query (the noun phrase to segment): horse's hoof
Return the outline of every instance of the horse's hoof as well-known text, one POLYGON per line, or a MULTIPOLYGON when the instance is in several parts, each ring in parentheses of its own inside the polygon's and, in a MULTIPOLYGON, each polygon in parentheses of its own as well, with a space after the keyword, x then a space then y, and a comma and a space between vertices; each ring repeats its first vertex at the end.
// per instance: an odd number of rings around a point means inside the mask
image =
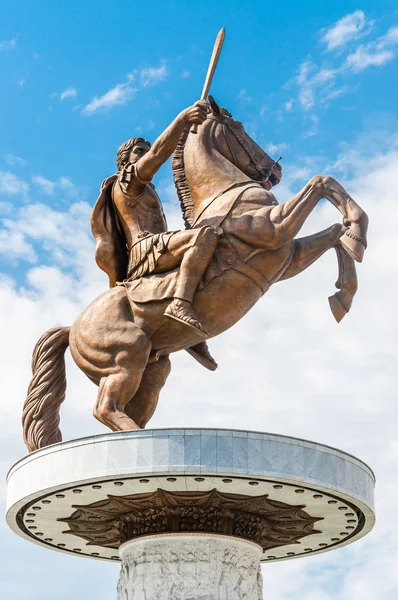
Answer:
POLYGON ((343 246, 354 260, 361 263, 363 259, 365 250, 366 248, 364 244, 350 235, 349 229, 340 239, 340 241, 343 246))
POLYGON ((334 295, 329 297, 328 299, 330 307, 334 317, 338 323, 339 323, 348 312, 341 303, 338 298, 336 294, 334 295))

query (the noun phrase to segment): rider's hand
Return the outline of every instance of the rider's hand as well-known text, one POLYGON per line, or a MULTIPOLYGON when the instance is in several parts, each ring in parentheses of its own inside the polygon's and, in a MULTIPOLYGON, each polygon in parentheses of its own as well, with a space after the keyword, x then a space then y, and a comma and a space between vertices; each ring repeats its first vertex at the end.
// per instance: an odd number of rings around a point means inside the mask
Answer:
POLYGON ((202 124, 206 120, 207 114, 207 102, 200 100, 190 107, 187 108, 184 112, 184 116, 187 123, 191 125, 194 124, 202 124))

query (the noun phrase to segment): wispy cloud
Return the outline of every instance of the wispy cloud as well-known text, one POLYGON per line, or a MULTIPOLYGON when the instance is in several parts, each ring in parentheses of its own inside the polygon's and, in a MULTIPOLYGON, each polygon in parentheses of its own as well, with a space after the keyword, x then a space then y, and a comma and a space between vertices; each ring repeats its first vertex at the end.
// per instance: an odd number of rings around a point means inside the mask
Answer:
POLYGON ((321 41, 327 45, 327 50, 330 51, 344 46, 349 42, 357 39, 365 35, 370 31, 372 24, 371 22, 367 23, 365 15, 362 10, 357 10, 340 19, 332 26, 328 29, 322 31, 321 41))
POLYGON ((7 154, 3 156, 5 160, 10 166, 20 165, 18 166, 24 166, 27 164, 26 160, 25 160, 18 156, 11 154, 7 154))
POLYGON ((275 154, 280 154, 285 150, 288 148, 288 144, 282 142, 278 144, 274 144, 271 140, 265 148, 266 152, 272 156, 277 155, 275 154))
POLYGON ((77 92, 76 88, 72 87, 68 87, 68 88, 61 92, 60 95, 60 100, 62 101, 69 98, 73 98, 77 96, 77 92))
POLYGON ((252 97, 248 95, 246 90, 245 89, 241 89, 238 94, 238 99, 242 102, 246 104, 251 104, 252 100, 252 97))
POLYGON ((189 70, 186 70, 181 73, 181 78, 185 79, 189 78, 191 74, 189 70))
MULTIPOLYGON (((365 44, 361 44, 344 58, 339 58, 337 64, 335 58, 324 62, 319 65, 308 59, 300 64, 297 75, 293 81, 298 89, 298 104, 307 112, 318 104, 325 104, 341 96, 351 89, 353 85, 341 81, 370 67, 380 67, 392 60, 396 56, 398 45, 398 26, 393 26, 383 35, 365 44)), ((363 35, 369 31, 371 23, 367 21, 362 11, 356 11, 339 21, 325 33, 322 39, 328 46, 328 50, 339 48, 363 35)), ((285 110, 289 111, 292 107, 292 98, 285 103, 285 110)), ((291 81, 285 87, 291 86, 291 81)))
POLYGON ((29 184, 24 180, 18 177, 14 174, 8 171, 0 171, 0 194, 9 195, 19 195, 26 196, 29 190, 29 184))
POLYGON ((381 66, 392 60, 395 56, 397 50, 394 47, 398 45, 398 27, 394 26, 389 29, 387 33, 376 40, 365 45, 360 45, 353 53, 349 54, 344 64, 345 68, 350 69, 355 72, 359 72, 371 66, 381 66))
POLYGON ((286 112, 290 112, 292 110, 295 100, 296 99, 292 98, 290 99, 284 103, 284 108, 286 112))
POLYGON ((140 87, 144 88, 155 85, 160 82, 164 80, 167 76, 167 69, 165 64, 158 67, 150 67, 142 69, 139 73, 140 83, 140 87))
POLYGON ((75 197, 78 193, 78 188, 74 185, 70 179, 64 176, 59 178, 58 180, 50 180, 40 175, 32 176, 32 182, 40 188, 43 193, 50 196, 54 194, 56 190, 61 190, 68 193, 70 195, 75 197))
POLYGON ((41 176, 35 176, 33 177, 32 178, 32 182, 41 188, 41 189, 44 193, 48 195, 52 195, 54 192, 56 183, 41 176))
POLYGON ((100 97, 95 97, 83 108, 82 113, 84 115, 90 115, 99 112, 105 112, 115 106, 125 104, 134 97, 137 91, 138 90, 127 83, 122 84, 118 84, 100 97))
POLYGON ((296 80, 299 90, 299 101, 302 107, 307 111, 315 105, 315 97, 318 90, 323 89, 330 89, 334 82, 337 71, 332 69, 324 68, 319 69, 315 64, 310 61, 305 61, 300 65, 298 74, 296 80))
POLYGON ((13 49, 16 47, 17 41, 17 37, 15 37, 10 40, 5 40, 0 42, 0 52, 4 51, 8 51, 13 49))
POLYGON ((101 96, 95 96, 81 111, 83 115, 88 116, 97 113, 106 112, 115 106, 119 105, 123 105, 127 103, 141 90, 153 86, 166 79, 167 75, 167 68, 165 64, 158 67, 147 67, 140 70, 137 69, 126 75, 126 81, 118 84, 101 96))

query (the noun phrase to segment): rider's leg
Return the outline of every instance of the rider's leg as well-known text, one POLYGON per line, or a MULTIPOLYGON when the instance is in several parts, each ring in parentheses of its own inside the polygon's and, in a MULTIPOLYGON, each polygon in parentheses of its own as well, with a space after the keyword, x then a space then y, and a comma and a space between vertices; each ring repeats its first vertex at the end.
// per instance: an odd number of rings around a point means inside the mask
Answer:
POLYGON ((199 284, 200 280, 209 264, 217 246, 219 239, 219 235, 213 227, 207 226, 199 229, 193 238, 191 247, 185 252, 182 258, 175 297, 192 303, 197 288, 199 284))
POLYGON ((158 361, 148 364, 145 369, 138 389, 132 398, 125 407, 125 412, 140 428, 144 429, 146 425, 152 416, 157 406, 159 394, 165 383, 171 369, 170 361, 168 355, 161 357, 158 361))
POLYGON ((307 237, 295 240, 295 251, 291 263, 278 281, 290 278, 298 274, 304 270, 320 257, 324 252, 334 247, 337 253, 339 273, 336 286, 340 291, 329 298, 330 307, 335 318, 339 322, 347 313, 351 306, 353 298, 357 290, 357 280, 355 262, 341 244, 341 238, 344 233, 346 228, 340 224, 336 224, 323 231, 307 237))
POLYGON ((197 287, 213 255, 219 240, 219 235, 213 227, 206 226, 201 228, 178 232, 172 236, 169 242, 167 252, 159 258, 154 272, 163 272, 180 266, 178 280, 174 300, 165 311, 166 315, 188 326, 192 327, 205 337, 206 331, 191 306, 197 287))
POLYGON ((100 379, 97 401, 92 414, 101 422, 115 431, 140 429, 139 425, 125 413, 125 407, 137 391, 150 354, 151 344, 150 338, 141 330, 137 327, 135 339, 116 354, 111 374, 100 379))

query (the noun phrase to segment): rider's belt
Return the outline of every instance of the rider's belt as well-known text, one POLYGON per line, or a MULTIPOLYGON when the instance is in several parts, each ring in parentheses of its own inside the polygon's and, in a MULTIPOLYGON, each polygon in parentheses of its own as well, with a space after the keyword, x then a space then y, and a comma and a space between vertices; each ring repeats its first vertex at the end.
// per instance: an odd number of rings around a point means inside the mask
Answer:
POLYGON ((265 294, 270 287, 270 284, 266 278, 259 272, 242 261, 236 260, 232 267, 236 271, 241 273, 253 280, 261 289, 265 294))

